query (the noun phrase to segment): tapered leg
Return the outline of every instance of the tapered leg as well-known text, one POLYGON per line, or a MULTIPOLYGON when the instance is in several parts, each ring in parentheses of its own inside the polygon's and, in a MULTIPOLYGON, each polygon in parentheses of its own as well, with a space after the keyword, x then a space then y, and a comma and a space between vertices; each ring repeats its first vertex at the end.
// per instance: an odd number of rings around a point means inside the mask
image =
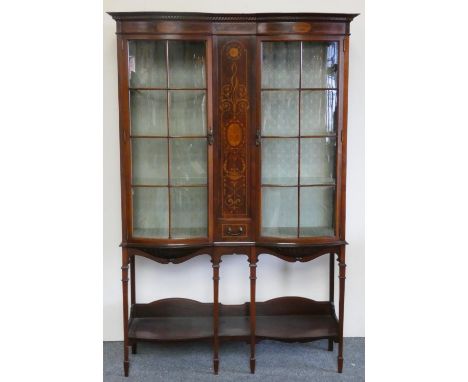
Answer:
MULTIPOLYGON (((135 285, 136 281, 135 276, 135 256, 131 254, 130 259, 130 271, 131 291, 131 306, 134 306, 136 303, 136 290, 135 285)), ((136 354, 137 352, 137 343, 135 342, 131 344, 132 354, 136 354)))
POLYGON ((213 271, 213 334, 213 363, 214 373, 218 375, 219 365, 219 282, 220 278, 219 276, 220 256, 214 254, 211 259, 213 271))
POLYGON ((128 328, 128 276, 129 260, 128 251, 125 247, 122 250, 122 268, 121 266, 122 274, 122 280, 123 302, 123 315, 124 337, 124 375, 127 377, 129 373, 129 351, 128 328))
POLYGON ((338 263, 339 261, 339 281, 340 285, 339 308, 339 337, 338 360, 338 372, 342 374, 343 364, 343 335, 344 313, 344 309, 345 287, 346 271, 345 256, 345 248, 343 245, 340 249, 338 263))
POLYGON ((250 289, 251 293, 250 300, 250 346, 251 350, 250 363, 250 370, 252 374, 255 373, 256 360, 255 357, 256 335, 256 277, 256 264, 258 260, 256 249, 252 247, 249 258, 250 276, 250 289))
MULTIPOLYGON (((329 299, 330 303, 334 304, 334 281, 335 283, 334 274, 334 259, 335 255, 334 253, 330 253, 329 258, 329 299)), ((328 339, 328 351, 333 351, 333 339, 328 339)))

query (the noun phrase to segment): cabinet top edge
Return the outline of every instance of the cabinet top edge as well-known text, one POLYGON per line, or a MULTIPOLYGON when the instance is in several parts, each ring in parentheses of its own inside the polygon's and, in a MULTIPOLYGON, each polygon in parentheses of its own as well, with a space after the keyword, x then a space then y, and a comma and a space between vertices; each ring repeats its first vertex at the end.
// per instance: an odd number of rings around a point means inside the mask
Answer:
POLYGON ((177 21, 196 21, 219 22, 257 22, 280 21, 312 21, 335 22, 351 22, 359 13, 352 14, 344 13, 254 13, 250 14, 232 13, 209 13, 187 12, 107 12, 115 21, 149 21, 154 20, 177 21))

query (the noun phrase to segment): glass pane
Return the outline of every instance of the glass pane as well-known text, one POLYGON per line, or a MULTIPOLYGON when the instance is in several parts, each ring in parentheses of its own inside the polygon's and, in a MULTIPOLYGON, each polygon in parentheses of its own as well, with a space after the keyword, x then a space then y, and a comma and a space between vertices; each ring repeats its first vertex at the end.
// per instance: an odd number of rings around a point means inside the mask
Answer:
POLYGON ((262 236, 287 237, 297 237, 297 227, 298 219, 297 215, 298 209, 298 192, 297 187, 262 187, 262 236))
POLYGON ((303 42, 303 48, 301 86, 304 88, 337 88, 338 46, 336 42, 303 42))
POLYGON ((299 88, 300 56, 300 42, 263 42, 262 47, 262 88, 299 88))
POLYGON ((301 96, 301 135, 310 135, 335 134, 335 117, 337 102, 336 91, 302 91, 301 96))
POLYGON ((298 136, 298 113, 299 115, 298 105, 299 91, 262 91, 262 136, 298 136))
POLYGON ((262 160, 261 158, 262 167, 261 171, 262 175, 262 184, 287 185, 298 185, 298 139, 280 139, 272 138, 270 139, 264 139, 261 146, 262 150, 262 160))
POLYGON ((134 90, 130 92, 131 114, 131 131, 132 135, 165 136, 167 135, 167 96, 166 91, 148 91, 134 90))
POLYGON ((169 41, 169 88, 205 88, 205 42, 187 41, 169 41))
POLYGON ((207 211, 207 187, 178 188, 171 188, 171 238, 177 238, 200 237, 206 237, 208 224, 207 211))
POLYGON ((206 91, 170 91, 170 120, 169 127, 171 136, 206 136, 206 91))
POLYGON ((171 138, 170 141, 170 155, 171 185, 207 185, 207 145, 206 138, 197 139, 171 138))
POLYGON ((336 142, 336 138, 325 137, 327 138, 301 138, 301 171, 300 175, 301 185, 326 184, 335 184, 335 162, 336 142))
POLYGON ((300 192, 300 236, 334 236, 333 224, 334 202, 334 187, 301 187, 300 192))
POLYGON ((134 138, 132 141, 132 183, 135 185, 168 185, 168 165, 167 160, 168 156, 167 149, 167 139, 151 138, 134 138))
POLYGON ((137 237, 158 238, 168 238, 169 225, 168 204, 168 188, 164 187, 150 188, 152 187, 137 187, 132 189, 133 201, 133 236, 137 237))
POLYGON ((129 59, 128 66, 130 83, 130 87, 160 87, 165 88, 167 84, 166 74, 165 41, 156 41, 134 40, 129 42, 129 59))

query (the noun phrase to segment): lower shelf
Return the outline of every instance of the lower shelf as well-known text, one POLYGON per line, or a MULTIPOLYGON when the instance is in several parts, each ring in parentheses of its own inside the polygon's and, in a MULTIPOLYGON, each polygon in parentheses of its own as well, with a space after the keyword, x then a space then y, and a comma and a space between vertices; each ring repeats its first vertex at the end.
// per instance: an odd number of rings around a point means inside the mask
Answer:
MULTIPOLYGON (((147 304, 136 304, 132 306, 128 335, 130 340, 134 342, 143 341, 167 341, 200 340, 213 338, 213 304, 184 299, 166 299, 147 304)), ((338 334, 338 325, 333 304, 329 302, 320 302, 298 297, 283 297, 267 301, 256 303, 256 336, 257 340, 270 339, 285 341, 309 341, 326 338, 336 338, 338 334)), ((250 336, 250 302, 240 305, 219 305, 219 339, 243 339, 248 340, 250 336)))
POLYGON ((212 320, 208 317, 153 317, 151 318, 136 318, 132 319, 129 325, 129 339, 143 341, 167 341, 190 340, 194 340, 212 338, 213 334, 212 320))
POLYGON ((284 341, 306 341, 314 339, 316 340, 325 338, 336 337, 338 334, 338 326, 336 321, 330 316, 300 315, 284 315, 282 316, 257 316, 256 319, 256 337, 260 339, 270 339, 284 341))

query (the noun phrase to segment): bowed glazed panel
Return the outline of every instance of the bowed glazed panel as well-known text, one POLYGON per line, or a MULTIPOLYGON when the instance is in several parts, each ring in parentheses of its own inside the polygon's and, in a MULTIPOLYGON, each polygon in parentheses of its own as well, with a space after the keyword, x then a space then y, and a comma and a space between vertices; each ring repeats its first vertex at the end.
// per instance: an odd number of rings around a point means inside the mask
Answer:
POLYGON ((218 68, 218 107, 219 157, 219 189, 218 232, 220 240, 245 240, 251 237, 250 227, 251 219, 251 159, 250 148, 252 141, 251 132, 252 114, 255 109, 253 102, 253 71, 255 55, 253 51, 255 42, 255 38, 246 38, 218 37, 217 42, 218 68))

